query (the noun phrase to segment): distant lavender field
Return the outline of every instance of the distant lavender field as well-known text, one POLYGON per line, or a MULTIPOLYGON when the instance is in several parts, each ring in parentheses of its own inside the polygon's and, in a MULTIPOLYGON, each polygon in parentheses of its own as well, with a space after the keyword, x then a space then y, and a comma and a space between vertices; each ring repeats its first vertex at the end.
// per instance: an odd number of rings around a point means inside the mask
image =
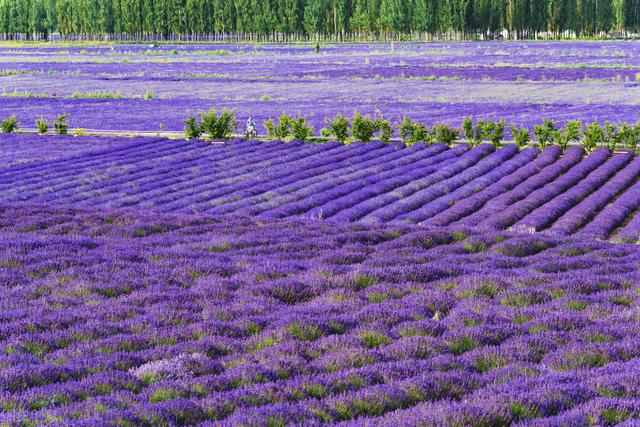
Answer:
POLYGON ((85 45, 81 46, 14 45, 0 47, 0 88, 3 92, 0 117, 16 113, 25 128, 32 128, 40 114, 50 119, 63 112, 69 113, 71 126, 96 130, 145 131, 167 130, 180 131, 186 116, 211 107, 236 108, 241 119, 252 113, 260 122, 282 113, 307 115, 317 130, 324 126, 323 118, 339 113, 350 115, 355 110, 367 113, 378 111, 397 120, 406 115, 429 124, 441 122, 459 125, 463 117, 472 114, 479 118, 504 118, 512 123, 530 127, 544 116, 562 122, 572 119, 592 120, 635 121, 640 117, 640 44, 633 42, 549 42, 497 43, 465 43, 325 45, 316 56, 311 45, 162 45, 155 49, 145 45, 85 45), (86 98, 89 93, 120 94, 122 99, 86 98), (143 99, 150 92, 153 99, 143 99))

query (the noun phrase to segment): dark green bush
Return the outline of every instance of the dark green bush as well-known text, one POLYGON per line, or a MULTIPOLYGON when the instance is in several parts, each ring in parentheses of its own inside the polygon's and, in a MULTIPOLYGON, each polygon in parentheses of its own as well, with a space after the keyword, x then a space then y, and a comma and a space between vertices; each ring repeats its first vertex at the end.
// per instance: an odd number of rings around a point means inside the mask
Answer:
POLYGON ((38 134, 46 134, 48 131, 50 126, 48 121, 44 120, 44 116, 41 116, 40 119, 36 120, 36 125, 38 134))
POLYGON ((553 140, 554 134, 557 130, 554 122, 543 117, 543 125, 534 125, 534 133, 539 146, 543 149, 547 147, 553 140))
POLYGON ((290 138, 292 133, 291 128, 293 120, 285 113, 283 112, 279 118, 277 122, 270 118, 270 119, 265 122, 264 126, 267 133, 271 139, 282 140, 286 140, 290 138))
POLYGON ((512 135, 514 142, 520 149, 525 148, 529 144, 530 140, 530 134, 528 129, 523 127, 522 128, 518 128, 514 126, 511 126, 512 135))
POLYGON ((201 137, 203 133, 202 124, 197 122, 197 118, 194 116, 190 116, 182 122, 185 124, 184 130, 185 134, 185 139, 196 139, 201 137))
POLYGON ((312 126, 306 124, 306 117, 298 115, 296 119, 291 121, 291 126, 292 134, 294 139, 304 141, 308 139, 313 136, 314 130, 312 126))
POLYGON ((586 129, 584 131, 584 137, 581 143, 584 148, 587 152, 590 152, 596 148, 598 144, 604 143, 606 139, 605 133, 602 127, 595 121, 592 123, 587 125, 586 129))
POLYGON ((465 117, 463 120, 462 129, 466 140, 469 142, 473 141, 475 138, 474 128, 473 121, 473 116, 468 116, 470 117, 465 117))
POLYGON ((375 120, 371 119, 371 117, 367 115, 364 116, 357 112, 356 112, 351 123, 351 132, 355 140, 367 143, 371 141, 374 135, 379 129, 378 124, 375 120))
POLYGON ((0 131, 4 133, 9 133, 17 131, 19 127, 19 123, 15 115, 13 115, 8 118, 4 119, 0 122, 0 131))
POLYGON ((58 115, 57 120, 53 122, 55 133, 59 135, 66 135, 68 132, 68 125, 67 121, 66 121, 69 116, 69 115, 65 113, 66 114, 58 115))
POLYGON ((552 138, 563 150, 567 149, 570 143, 579 141, 582 135, 582 122, 579 120, 574 120, 566 123, 563 129, 554 131, 552 134, 552 138))
POLYGON ((419 142, 425 142, 430 141, 430 134, 428 128, 423 124, 418 123, 413 121, 409 118, 405 117, 399 129, 400 136, 405 145, 409 146, 419 142))
POLYGON ((616 124, 606 121, 604 124, 605 144, 611 151, 615 150, 620 136, 619 134, 618 127, 616 124))
POLYGON ((620 146, 629 148, 636 153, 638 148, 638 143, 640 139, 640 120, 636 126, 627 124, 626 122, 622 124, 618 131, 616 135, 616 144, 620 146))
POLYGON ((501 118, 497 123, 491 120, 485 124, 483 131, 484 136, 496 147, 499 147, 504 137, 504 130, 507 123, 501 118))
POLYGON ((439 124, 433 126, 432 131, 432 139, 433 141, 449 145, 453 144, 458 139, 459 135, 459 129, 452 128, 445 124, 439 124))
POLYGON ((217 113, 215 109, 211 109, 206 113, 201 113, 201 124, 203 133, 207 133, 210 139, 227 139, 236 131, 237 119, 235 112, 235 110, 229 110, 224 107, 220 114, 217 113))
POLYGON ((345 142, 349 137, 349 121, 342 114, 338 114, 335 118, 331 119, 325 119, 330 131, 330 135, 336 138, 337 141, 341 142, 345 142))
POLYGON ((389 143, 392 136, 394 130, 391 124, 390 119, 385 119, 380 115, 376 117, 376 122, 378 126, 378 132, 379 132, 378 136, 381 141, 385 143, 389 143))

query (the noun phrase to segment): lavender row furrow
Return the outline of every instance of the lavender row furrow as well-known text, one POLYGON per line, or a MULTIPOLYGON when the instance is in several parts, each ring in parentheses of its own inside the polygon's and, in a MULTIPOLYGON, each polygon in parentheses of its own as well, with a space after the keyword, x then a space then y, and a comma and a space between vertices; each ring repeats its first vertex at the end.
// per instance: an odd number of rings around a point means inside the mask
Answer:
POLYGON ((606 206, 622 192, 636 181, 640 175, 640 157, 637 157, 614 177, 599 189, 580 203, 573 207, 554 223, 551 226, 547 231, 551 234, 567 235, 572 234, 589 221, 598 212, 606 206))
MULTIPOLYGON (((96 189, 103 191, 108 191, 113 188, 119 193, 132 194, 127 192, 125 187, 135 183, 135 188, 130 191, 142 195, 146 185, 157 186, 158 182, 163 180, 166 174, 174 175, 171 182, 192 180, 191 172, 192 168, 198 170, 204 166, 212 168, 231 169, 235 172, 236 168, 258 161, 268 155, 278 147, 266 147, 258 143, 233 145, 230 149, 231 153, 226 150, 216 150, 215 154, 208 156, 206 152, 190 152, 188 156, 181 155, 172 157, 163 162, 163 167, 158 167, 156 159, 151 159, 138 165, 135 172, 130 172, 119 177, 112 177, 107 184, 97 185, 96 189)), ((211 150, 209 146, 203 146, 203 150, 211 150)))
POLYGON ((455 200, 465 197, 475 191, 479 190, 482 178, 494 180, 496 176, 504 176, 503 170, 508 169, 511 173, 518 167, 512 167, 514 158, 519 166, 526 161, 532 160, 528 155, 532 150, 523 151, 520 156, 516 156, 519 152, 518 146, 510 145, 487 156, 476 165, 466 169, 455 176, 433 187, 419 192, 423 205, 416 209, 398 216, 393 220, 417 223, 434 215, 439 211, 451 205, 446 202, 440 207, 433 207, 444 199, 455 200), (522 160, 516 160, 521 157, 527 158, 522 160), (489 179, 487 175, 493 175, 489 179))
MULTIPOLYGON (((376 181, 374 175, 392 170, 397 163, 385 163, 376 165, 364 170, 360 170, 348 175, 344 175, 333 181, 327 181, 319 183, 303 189, 301 192, 303 197, 276 208, 263 211, 258 215, 273 218, 279 218, 294 215, 302 214, 324 203, 347 194, 362 187, 362 186, 376 181)), ((456 148, 444 151, 423 161, 428 166, 424 169, 413 170, 404 178, 410 180, 414 173, 418 177, 427 174, 440 163, 448 161, 466 150, 466 148, 456 148)))
POLYGON ((153 156, 161 156, 170 153, 181 153, 198 149, 193 143, 185 142, 169 145, 167 140, 159 139, 157 141, 145 144, 136 143, 123 146, 106 153, 97 153, 87 152, 78 157, 73 157, 68 161, 64 160, 50 163, 43 168, 38 165, 33 165, 26 170, 17 172, 3 181, 12 184, 18 183, 22 184, 37 183, 44 177, 51 179, 58 179, 76 175, 85 172, 90 173, 98 166, 109 164, 113 166, 120 166, 127 165, 137 160, 143 160, 153 156))
POLYGON ((494 151, 494 147, 484 144, 463 154, 457 161, 453 162, 438 170, 431 176, 429 176, 424 179, 415 181, 402 188, 398 192, 391 194, 397 199, 386 205, 362 217, 362 221, 375 221, 375 222, 392 220, 402 213, 420 206, 431 197, 431 194, 426 195, 421 191, 440 184, 464 170, 474 165, 494 151), (412 190, 409 192, 405 191, 408 186, 412 190), (397 197, 400 193, 403 197, 397 197))
POLYGON ((304 214, 307 216, 316 217, 329 218, 343 210, 349 208, 358 203, 372 198, 403 186, 418 179, 422 179, 435 171, 435 166, 441 163, 428 158, 423 161, 412 163, 404 163, 385 173, 374 176, 362 182, 363 186, 352 191, 345 195, 316 206, 304 214))
POLYGON ((413 213, 414 217, 422 219, 416 220, 424 225, 431 219, 445 211, 454 207, 459 203, 465 203, 470 199, 482 192, 505 177, 515 175, 518 171, 534 162, 539 153, 539 150, 532 148, 522 151, 516 156, 504 163, 499 165, 487 173, 473 180, 451 193, 440 197, 432 202, 428 203, 413 213))
MULTIPOLYGON (((300 173, 311 176, 321 174, 334 165, 338 168, 349 163, 348 159, 357 158, 359 153, 372 152, 377 155, 393 150, 398 147, 390 147, 383 144, 373 144, 368 147, 364 146, 346 147, 336 144, 335 157, 331 157, 332 152, 326 153, 321 149, 312 156, 295 161, 276 166, 272 172, 267 171, 242 182, 232 183, 221 191, 213 190, 208 196, 193 200, 189 205, 189 209, 198 212, 209 212, 224 213, 231 212, 234 208, 227 205, 239 201, 245 200, 288 184, 297 180, 296 175, 300 173)), ((206 185, 202 190, 207 191, 206 185)))
MULTIPOLYGON (((374 159, 373 163, 377 164, 377 161, 375 160, 389 152, 394 152, 393 148, 385 144, 374 144, 369 146, 364 144, 359 144, 351 144, 347 147, 341 147, 342 150, 353 151, 353 155, 350 159, 345 161, 343 165, 351 165, 352 162, 357 165, 364 161, 371 159, 374 159)), ((172 198, 174 201, 174 209, 177 211, 191 211, 193 199, 181 197, 179 193, 172 198)), ((231 199, 226 205, 222 206, 230 211, 234 210, 237 203, 249 202, 254 199, 253 197, 243 198, 236 197, 235 199, 231 199)), ((213 199, 210 203, 217 203, 217 200, 213 199)), ((160 209, 167 209, 164 207, 160 207, 160 209)))
MULTIPOLYGON (((617 155, 600 167, 609 153, 603 147, 583 159, 583 149, 573 146, 559 159, 559 148, 550 147, 536 157, 534 148, 518 154, 516 146, 508 146, 496 152, 488 144, 473 148, 463 144, 450 149, 442 144, 404 146, 398 143, 342 144, 336 142, 320 145, 273 142, 235 142, 211 146, 195 141, 180 142, 143 140, 139 143, 135 139, 129 144, 115 144, 110 157, 106 149, 70 151, 66 159, 79 160, 76 168, 48 159, 19 165, 25 180, 0 179, 0 187, 4 187, 3 200, 42 203, 54 205, 62 203, 107 208, 136 207, 167 212, 203 212, 209 215, 226 214, 257 216, 268 218, 299 216, 330 218, 334 221, 416 222, 426 226, 454 224, 502 229, 511 227, 541 230, 549 228, 549 234, 573 232, 605 207, 612 196, 598 189, 601 185, 617 194, 633 181, 633 168, 623 167, 631 160, 632 154, 617 155), (595 202, 580 209, 584 214, 574 225, 569 218, 578 211, 573 206, 582 205, 585 200, 595 202)), ((616 226, 625 226, 634 214, 632 210, 616 226)), ((17 138, 16 143, 25 143, 28 138, 17 138)), ((15 152, 30 152, 16 146, 15 152)))
POLYGON ((637 206, 634 212, 633 210, 631 220, 614 236, 612 240, 625 242, 640 243, 640 211, 637 206))
MULTIPOLYGON (((300 145, 297 149, 290 149, 274 152, 271 156, 259 153, 250 159, 246 159, 242 156, 233 156, 228 159, 229 164, 217 165, 205 165, 197 171, 198 179, 183 179, 181 186, 176 180, 170 179, 172 195, 181 194, 198 194, 194 197, 201 197, 209 199, 218 197, 233 189, 238 182, 247 182, 264 174, 271 169, 275 169, 292 162, 299 162, 310 156, 321 156, 325 153, 330 154, 332 150, 338 147, 338 143, 328 145, 326 153, 321 147, 300 145), (209 193, 209 188, 216 189, 209 193), (178 193, 180 188, 182 192, 178 193)), ((139 191, 135 194, 141 199, 144 195, 144 191, 139 191)), ((171 204, 165 205, 170 209, 171 204)), ((154 190, 154 184, 150 185, 154 190)), ((155 188, 158 189, 157 182, 155 188)), ((165 187, 165 191, 169 189, 165 187)))
POLYGON ((301 199, 316 191, 323 191, 331 186, 333 182, 345 182, 359 178, 365 175, 367 171, 381 163, 388 163, 396 167, 420 155, 421 150, 428 150, 428 153, 438 154, 446 150, 446 146, 439 144, 431 147, 412 146, 404 149, 391 151, 379 156, 369 154, 361 156, 353 161, 346 162, 342 167, 317 177, 307 178, 303 175, 302 179, 262 195, 245 199, 229 205, 231 210, 247 215, 254 215, 283 206, 287 204, 301 199))
POLYGON ((612 203, 608 205, 589 223, 585 227, 578 231, 577 235, 581 236, 605 239, 618 227, 637 210, 640 205, 640 182, 637 182, 632 186, 612 203))
POLYGON ((457 222, 459 225, 476 226, 481 222, 503 211, 511 205, 526 198, 532 192, 552 182, 572 167, 582 161, 584 152, 580 147, 571 147, 562 157, 559 161, 552 163, 541 170, 535 175, 530 177, 507 192, 502 194, 491 200, 479 210, 473 213, 467 217, 457 222))
POLYGON ((591 173, 583 180, 569 190, 536 209, 514 225, 514 229, 537 232, 547 228, 550 224, 604 184, 631 160, 633 156, 628 154, 623 154, 615 155, 606 162, 591 173))
POLYGON ((601 148, 596 151, 574 167, 570 169, 564 174, 554 179, 551 183, 540 189, 534 191, 529 194, 522 200, 509 206, 504 210, 481 222, 479 226, 488 228, 503 229, 509 227, 537 207, 542 205, 557 196, 564 193, 570 188, 578 183, 607 160, 611 152, 605 148, 601 148))
MULTIPOLYGON (((29 163, 0 168, 0 177, 4 181, 16 176, 19 177, 26 171, 36 172, 40 170, 46 170, 52 166, 69 165, 76 165, 81 163, 86 158, 92 159, 101 158, 110 158, 114 152, 114 148, 122 152, 130 152, 134 153, 140 150, 147 150, 149 146, 159 142, 167 142, 162 138, 150 138, 137 138, 133 139, 122 146, 102 148, 82 152, 78 154, 74 153, 75 148, 70 141, 67 151, 72 154, 61 158, 57 158, 53 160, 43 160, 36 163, 29 163)), ((18 141, 23 143, 25 141, 18 141)))
POLYGON ((511 174, 503 177, 480 192, 457 203, 443 212, 423 222, 423 225, 436 225, 441 226, 453 223, 479 210, 489 201, 504 193, 509 191, 519 184, 536 174, 542 169, 556 161, 561 153, 559 147, 551 147, 546 149, 534 160, 511 174))
POLYGON ((93 181, 101 181, 112 174, 125 173, 127 169, 134 167, 138 162, 147 161, 151 158, 175 154, 181 155, 185 152, 197 150, 197 146, 189 144, 184 147, 179 146, 166 148, 163 143, 160 147, 156 146, 151 150, 143 150, 133 156, 128 151, 116 152, 110 159, 93 159, 89 157, 86 162, 79 167, 56 165, 49 170, 33 174, 26 173, 26 177, 15 182, 10 181, 4 185, 20 191, 23 200, 36 197, 41 194, 85 185, 93 181), (46 181, 47 187, 41 185, 46 181))
MULTIPOLYGON (((295 143, 288 147, 281 144, 266 143, 266 148, 254 150, 249 153, 225 151, 223 158, 220 162, 212 164, 207 162, 193 172, 197 176, 186 179, 177 180, 169 178, 164 180, 147 182, 139 191, 132 192, 131 197, 135 200, 152 200, 160 205, 191 195, 197 195, 199 186, 208 184, 213 181, 218 183, 226 179, 230 181, 243 179, 239 177, 258 173, 272 162, 276 162, 280 159, 287 156, 297 156, 299 151, 304 150, 304 145, 295 143)), ((115 198, 119 196, 117 186, 115 198)), ((123 200, 128 199, 123 196, 123 200)))
MULTIPOLYGON (((396 189, 391 193, 382 194, 376 197, 371 198, 341 211, 334 215, 332 219, 338 221, 354 221, 361 218, 367 214, 395 201, 400 197, 412 194, 419 189, 421 180, 416 180, 396 189)), ((460 145, 451 150, 456 154, 452 159, 457 160, 471 148, 466 145, 460 145)))

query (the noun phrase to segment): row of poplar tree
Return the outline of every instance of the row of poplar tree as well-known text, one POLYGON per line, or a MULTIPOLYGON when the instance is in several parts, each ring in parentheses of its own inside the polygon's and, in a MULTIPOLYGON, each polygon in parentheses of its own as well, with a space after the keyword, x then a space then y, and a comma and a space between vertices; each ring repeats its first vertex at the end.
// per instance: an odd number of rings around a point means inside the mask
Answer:
POLYGON ((543 33, 560 36, 570 30, 578 36, 593 36, 613 31, 636 32, 640 26, 640 0, 0 0, 0 33, 7 37, 44 38, 57 31, 63 36, 76 35, 107 35, 168 37, 175 35, 246 34, 266 35, 281 34, 321 37, 402 34, 432 34, 453 33, 465 35, 486 35, 507 29, 510 37, 531 38, 543 33))

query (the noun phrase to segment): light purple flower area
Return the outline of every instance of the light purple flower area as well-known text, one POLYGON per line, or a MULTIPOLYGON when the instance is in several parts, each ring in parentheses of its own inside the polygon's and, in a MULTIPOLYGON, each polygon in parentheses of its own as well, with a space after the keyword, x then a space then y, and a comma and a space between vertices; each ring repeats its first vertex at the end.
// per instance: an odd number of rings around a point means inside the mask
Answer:
POLYGON ((197 353, 192 354, 181 354, 176 357, 165 359, 151 361, 135 368, 129 370, 129 373, 140 380, 147 383, 170 380, 187 380, 193 378, 198 375, 203 375, 207 373, 216 373, 222 368, 207 356, 197 353))
POLYGON ((633 240, 638 202, 634 194, 639 162, 628 153, 613 154, 605 147, 586 155, 581 147, 572 147, 563 155, 558 147, 550 147, 542 151, 532 148, 519 151, 513 144, 496 150, 488 143, 472 149, 467 143, 450 148, 442 144, 417 144, 407 147, 400 143, 307 144, 300 142, 260 142, 239 140, 213 145, 200 141, 169 140, 160 138, 90 139, 50 136, 12 135, 5 138, 10 144, 5 165, 0 168, 0 201, 36 204, 81 206, 106 209, 127 207, 169 213, 196 213, 256 216, 266 219, 298 216, 342 222, 411 222, 429 226, 481 227, 499 230, 542 231, 551 234, 597 233, 600 238, 614 238, 620 227, 627 227, 624 238, 633 240), (38 147, 52 140, 52 151, 45 154, 34 153, 34 137, 38 147))
POLYGON ((545 117, 564 123, 569 120, 635 122, 640 118, 640 87, 636 81, 640 66, 637 44, 622 42, 520 42, 516 43, 418 43, 323 45, 319 56, 314 53, 314 44, 288 45, 227 45, 221 44, 165 45, 153 50, 146 45, 124 44, 95 45, 84 48, 39 46, 0 47, 0 78, 3 90, 0 117, 16 114, 25 128, 35 128, 35 122, 41 115, 50 120, 65 112, 70 114, 69 125, 92 130, 144 131, 181 131, 185 117, 210 108, 234 108, 242 119, 251 114, 257 119, 261 132, 264 121, 285 112, 291 115, 304 114, 318 131, 325 126, 324 118, 358 111, 368 114, 378 111, 398 122, 405 116, 430 124, 446 122, 456 126, 467 116, 490 119, 504 118, 510 123, 531 128, 545 117), (100 94, 117 98, 99 98, 100 94))
MULTIPOLYGON (((137 210, 88 209, 34 206, 22 203, 0 205, 0 367, 0 423, 68 424, 203 425, 274 424, 415 425, 418 421, 434 425, 535 423, 542 425, 631 422, 640 416, 636 307, 640 282, 637 266, 640 247, 575 237, 451 227, 423 227, 401 223, 368 225, 294 218, 266 221, 237 216, 169 215, 137 210)), ((538 153, 527 149, 503 164, 538 153)))

